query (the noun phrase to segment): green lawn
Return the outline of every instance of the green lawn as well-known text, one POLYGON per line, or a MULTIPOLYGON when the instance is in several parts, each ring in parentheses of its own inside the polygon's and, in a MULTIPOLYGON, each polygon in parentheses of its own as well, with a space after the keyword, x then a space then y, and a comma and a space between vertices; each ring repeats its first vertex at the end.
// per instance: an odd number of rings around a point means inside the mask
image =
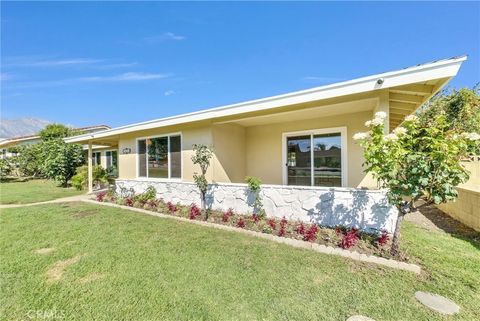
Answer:
POLYGON ((30 311, 53 311, 67 320, 343 320, 354 314, 362 314, 378 320, 475 320, 480 310, 480 244, 470 240, 465 240, 437 232, 429 232, 406 222, 403 231, 405 250, 423 265, 426 273, 420 275, 356 262, 335 256, 299 249, 238 233, 218 230, 94 204, 69 203, 0 210, 0 271, 2 276, 0 298, 0 320, 24 320, 30 311), (428 310, 415 301, 414 292, 418 290, 431 291, 449 297, 461 306, 461 314, 446 319, 428 310), (61 269, 51 270, 57 263, 74 257, 61 275, 61 269), (53 248, 52 252, 45 254, 35 253, 40 248, 53 248))
POLYGON ((31 180, 24 182, 19 181, 5 182, 0 183, 0 204, 22 204, 38 202, 51 200, 59 198, 78 195, 86 192, 83 191, 78 191, 73 188, 66 188, 58 187, 58 183, 48 180, 35 179, 37 180, 31 180))

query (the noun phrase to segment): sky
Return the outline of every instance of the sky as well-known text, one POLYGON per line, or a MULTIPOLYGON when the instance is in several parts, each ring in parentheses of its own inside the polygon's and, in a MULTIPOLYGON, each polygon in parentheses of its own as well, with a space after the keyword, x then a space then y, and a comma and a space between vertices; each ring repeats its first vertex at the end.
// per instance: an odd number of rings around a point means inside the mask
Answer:
POLYGON ((456 78, 449 83, 452 88, 471 87, 480 82, 480 4, 476 2, 420 2, 390 3, 374 2, 358 3, 228 2, 163 3, 147 2, 7 2, 1 1, 1 118, 35 117, 77 126, 104 124, 114 127, 323 85, 465 54, 469 55, 456 78))

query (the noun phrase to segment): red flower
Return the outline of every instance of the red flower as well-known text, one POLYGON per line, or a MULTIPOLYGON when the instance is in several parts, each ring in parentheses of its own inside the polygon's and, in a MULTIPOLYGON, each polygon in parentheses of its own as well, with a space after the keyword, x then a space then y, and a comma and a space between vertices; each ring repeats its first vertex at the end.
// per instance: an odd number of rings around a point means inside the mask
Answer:
POLYGON ((304 235, 305 231, 305 227, 303 223, 299 223, 301 224, 297 226, 295 230, 298 234, 304 235))
POLYGON ((380 245, 385 245, 389 239, 388 233, 386 231, 382 231, 381 235, 379 235, 377 239, 377 243, 380 245))
POLYGON ((167 204, 166 204, 169 211, 173 214, 176 212, 177 212, 178 209, 176 205, 171 202, 167 202, 167 204))
POLYGON ((196 205, 192 203, 190 207, 189 214, 189 218, 193 220, 194 219, 198 216, 202 215, 201 214, 201 211, 196 205))
POLYGON ((106 192, 101 192, 97 194, 96 195, 96 200, 99 202, 103 202, 106 195, 106 192))
POLYGON ((242 228, 246 227, 245 226, 245 222, 243 218, 240 218, 237 222, 237 227, 242 228))
POLYGON ((347 249, 353 246, 358 242, 359 238, 359 234, 357 229, 355 228, 353 228, 351 229, 345 233, 339 245, 341 247, 344 249, 347 249))
POLYGON ((260 219, 258 215, 256 214, 252 214, 251 219, 252 221, 256 223, 259 222, 260 219))
POLYGON ((268 223, 268 224, 272 229, 273 230, 277 229, 276 228, 276 223, 275 219, 269 219, 267 223, 268 223))
POLYGON ((281 226, 279 232, 278 231, 278 236, 282 237, 285 236, 286 232, 285 227, 281 226))
POLYGON ((228 222, 233 215, 234 215, 233 210, 234 209, 230 208, 225 212, 223 213, 222 217, 222 221, 224 222, 228 222))
POLYGON ((125 200, 125 204, 128 206, 132 207, 134 203, 133 198, 129 197, 128 196, 125 200))
POLYGON ((303 239, 306 241, 312 242, 316 240, 318 231, 318 227, 316 224, 312 224, 305 232, 303 239))

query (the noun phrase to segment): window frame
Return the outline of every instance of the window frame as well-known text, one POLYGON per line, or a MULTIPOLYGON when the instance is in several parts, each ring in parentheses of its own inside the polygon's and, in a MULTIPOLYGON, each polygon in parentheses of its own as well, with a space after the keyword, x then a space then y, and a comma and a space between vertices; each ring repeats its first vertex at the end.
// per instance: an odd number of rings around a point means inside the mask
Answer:
POLYGON ((102 165, 102 151, 92 151, 92 166, 100 166, 104 167, 102 165), (99 159, 100 163, 96 164, 97 160, 96 154, 100 154, 100 155, 99 159), (95 160, 95 165, 94 162, 94 158, 95 160))
MULTIPOLYGON (((288 166, 286 166, 287 162, 287 138, 302 135, 310 135, 310 143, 313 147, 313 140, 315 135, 330 134, 340 133, 341 149, 341 187, 348 187, 348 164, 347 155, 348 157, 347 148, 347 127, 333 127, 331 128, 325 128, 301 131, 287 132, 282 133, 282 179, 283 185, 292 186, 295 185, 288 185, 288 166)), ((309 187, 323 187, 321 186, 314 186, 314 149, 311 147, 311 183, 309 186, 303 185, 309 187)))
MULTIPOLYGON (((117 149, 113 149, 109 150, 106 150, 104 151, 105 155, 105 162, 106 166, 105 169, 107 169, 109 168, 108 159, 107 153, 110 152, 110 153, 115 152, 117 152, 117 171, 118 169, 118 156, 119 154, 117 149)), ((112 164, 109 166, 113 166, 113 157, 111 153, 110 159, 111 157, 112 164)))
POLYGON ((141 137, 137 137, 135 141, 136 155, 136 160, 135 164, 136 168, 135 170, 137 179, 156 181, 183 181, 183 170, 184 166, 183 153, 183 137, 182 132, 175 132, 169 133, 164 134, 147 136, 141 137), (168 178, 162 178, 148 177, 148 146, 146 149, 146 171, 147 177, 139 176, 139 161, 140 163, 138 149, 140 139, 141 140, 145 140, 155 138, 161 138, 163 137, 167 137, 168 161, 168 178), (180 178, 171 178, 171 163, 170 140, 170 136, 180 136, 180 160, 181 158, 180 178))

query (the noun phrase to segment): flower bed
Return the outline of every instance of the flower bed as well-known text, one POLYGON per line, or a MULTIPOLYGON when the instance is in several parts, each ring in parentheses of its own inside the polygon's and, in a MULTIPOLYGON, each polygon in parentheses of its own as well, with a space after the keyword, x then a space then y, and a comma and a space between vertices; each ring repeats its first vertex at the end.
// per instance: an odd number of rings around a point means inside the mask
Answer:
MULTIPOLYGON (((337 247, 369 255, 374 255, 390 259, 389 249, 391 242, 389 235, 385 232, 380 232, 376 234, 363 232, 356 229, 339 226, 335 228, 330 228, 298 221, 291 221, 284 217, 280 219, 262 217, 255 214, 239 214, 230 209, 226 212, 211 209, 204 212, 195 204, 188 206, 168 202, 155 198, 156 193, 154 189, 141 194, 135 194, 133 190, 121 190, 119 194, 112 191, 99 193, 95 196, 98 202, 108 202, 126 206, 138 208, 169 215, 187 218, 193 220, 204 220, 212 223, 231 226, 283 237, 321 244, 326 246, 337 247)), ((403 261, 407 259, 402 256, 403 261)))

